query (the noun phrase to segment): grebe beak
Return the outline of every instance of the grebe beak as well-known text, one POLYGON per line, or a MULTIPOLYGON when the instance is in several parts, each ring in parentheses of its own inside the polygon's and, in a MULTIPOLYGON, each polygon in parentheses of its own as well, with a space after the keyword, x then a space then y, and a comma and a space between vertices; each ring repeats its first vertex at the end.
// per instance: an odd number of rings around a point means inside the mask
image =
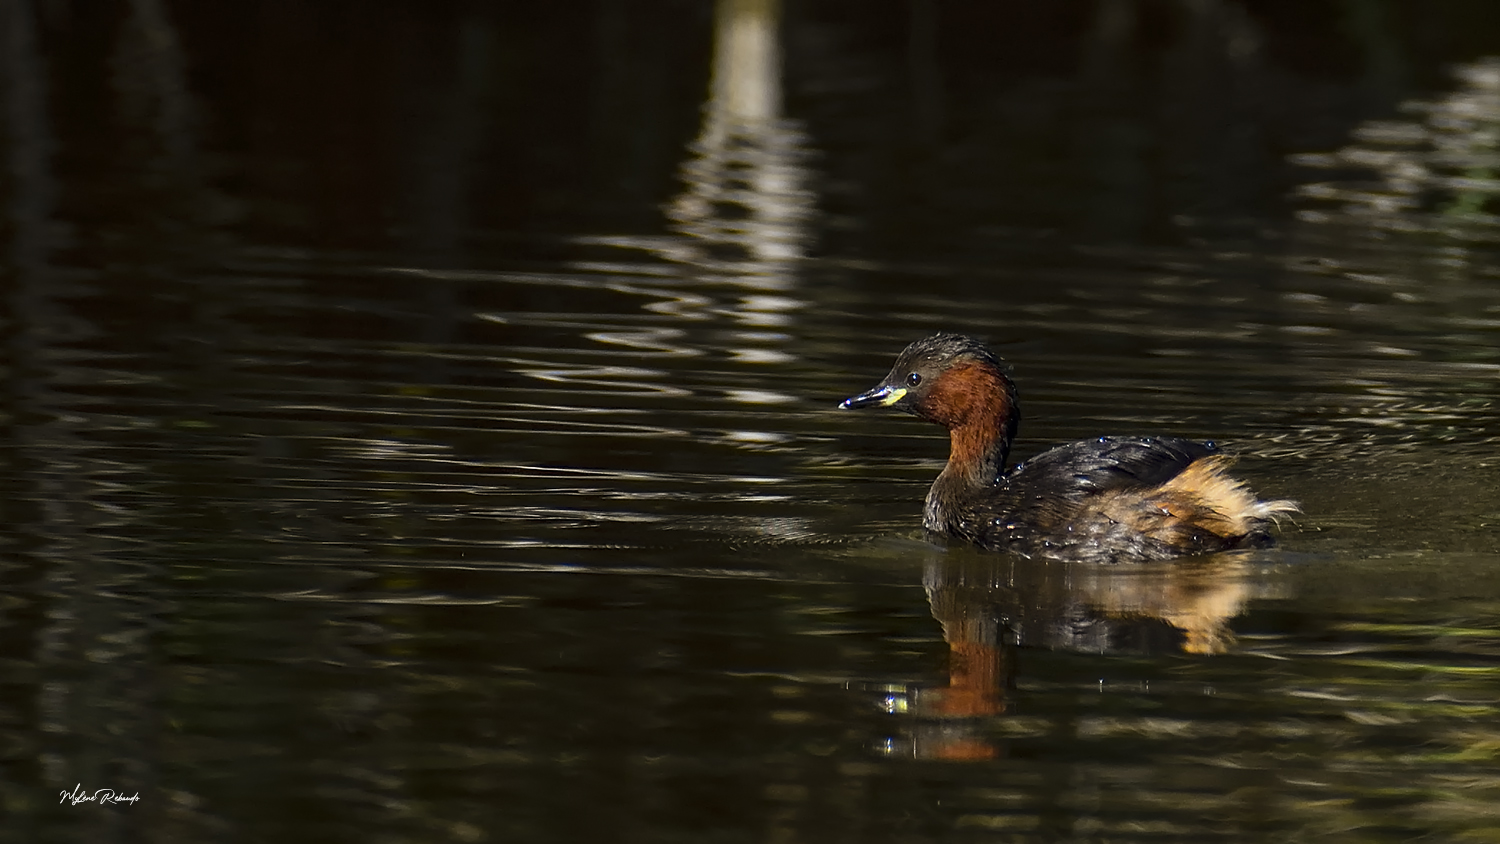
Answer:
POLYGON ((882 385, 876 388, 845 400, 839 405, 840 409, 854 409, 875 406, 888 407, 901 400, 907 393, 906 388, 882 385))

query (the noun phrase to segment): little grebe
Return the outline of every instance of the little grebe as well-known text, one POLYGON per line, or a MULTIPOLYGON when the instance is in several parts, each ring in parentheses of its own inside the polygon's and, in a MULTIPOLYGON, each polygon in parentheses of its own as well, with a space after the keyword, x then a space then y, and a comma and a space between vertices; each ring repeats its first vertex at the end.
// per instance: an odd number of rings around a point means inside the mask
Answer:
POLYGON ((874 389, 842 401, 840 408, 891 407, 947 427, 951 440, 950 459, 925 498, 925 528, 994 550, 1082 561, 1156 560, 1268 543, 1270 525, 1280 516, 1299 512, 1295 501, 1259 501, 1245 485, 1224 473, 1231 460, 1214 445, 1170 437, 1104 437, 1058 446, 1007 470, 1006 459, 1019 422, 1018 395, 999 358, 981 343, 967 336, 941 333, 910 344, 899 356, 885 380, 874 389))

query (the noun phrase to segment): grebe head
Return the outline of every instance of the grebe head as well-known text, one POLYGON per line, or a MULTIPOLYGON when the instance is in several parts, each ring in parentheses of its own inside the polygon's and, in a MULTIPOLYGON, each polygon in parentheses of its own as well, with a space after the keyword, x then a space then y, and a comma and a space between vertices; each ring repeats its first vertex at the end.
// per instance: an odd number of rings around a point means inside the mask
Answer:
POLYGON ((890 407, 951 428, 971 424, 1000 425, 1008 439, 1014 428, 1016 401, 1014 386, 1005 373, 1003 362, 979 341, 965 335, 940 333, 911 344, 899 355, 890 373, 875 388, 847 399, 838 406, 843 410, 877 406, 890 407))

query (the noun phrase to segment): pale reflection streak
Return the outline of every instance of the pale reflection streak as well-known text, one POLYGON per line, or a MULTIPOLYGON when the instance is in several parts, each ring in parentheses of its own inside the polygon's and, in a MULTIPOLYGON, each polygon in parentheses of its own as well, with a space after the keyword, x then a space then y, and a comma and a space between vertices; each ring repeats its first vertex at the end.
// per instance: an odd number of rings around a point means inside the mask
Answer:
MULTIPOLYGON (((1356 219, 1372 227, 1394 232, 1443 234, 1460 241, 1500 243, 1500 215, 1485 209, 1500 193, 1500 58, 1491 58, 1455 70, 1461 88, 1439 100, 1405 102, 1402 110, 1420 116, 1418 120, 1368 122, 1353 133, 1357 143, 1332 153, 1294 156, 1292 161, 1313 168, 1374 170, 1378 180, 1372 183, 1324 182, 1303 185, 1298 192, 1304 197, 1337 203, 1337 210, 1309 209, 1298 214, 1303 221, 1319 223, 1356 219)), ((1448 263, 1464 266, 1470 258, 1461 251, 1448 254, 1448 263)))
MULTIPOLYGON (((738 389, 725 391, 726 398, 732 401, 747 404, 782 404, 795 401, 794 397, 774 391, 761 390, 738 389)), ((761 432, 761 439, 774 438, 776 435, 769 432, 761 432)))
MULTIPOLYGON (((643 364, 652 361, 724 353, 735 364, 758 367, 794 364, 795 324, 806 302, 794 295, 797 267, 804 255, 815 198, 806 188, 806 138, 794 123, 781 116, 780 0, 720 0, 716 7, 712 79, 700 131, 681 170, 685 188, 664 210, 673 234, 647 237, 605 236, 578 238, 580 244, 635 250, 655 257, 657 262, 581 261, 572 266, 581 273, 573 278, 509 273, 501 276, 404 269, 422 275, 584 288, 643 299, 638 307, 647 314, 682 322, 684 326, 633 325, 619 317, 598 319, 579 313, 508 312, 479 314, 481 319, 504 324, 583 329, 584 336, 599 344, 624 350, 636 366, 605 366, 543 362, 521 364, 513 370, 536 380, 569 386, 571 399, 597 393, 685 398, 708 391, 730 404, 766 407, 793 404, 796 396, 752 384, 736 388, 683 386, 683 373, 643 364), (728 322, 734 329, 715 333, 711 350, 687 326, 715 327, 728 322)), ((719 441, 737 448, 775 448, 790 439, 778 431, 737 429, 721 434, 719 441)))
POLYGON ((605 386, 611 387, 613 393, 644 395, 683 396, 692 395, 691 391, 644 379, 666 375, 659 370, 634 367, 580 365, 572 368, 517 368, 517 372, 540 380, 572 385, 605 386))
MULTIPOLYGON (((737 364, 759 367, 793 364, 797 314, 807 303, 793 294, 816 202, 808 188, 806 137, 794 122, 781 116, 780 0, 720 0, 716 6, 712 79, 702 125, 681 171, 686 188, 664 210, 673 233, 659 236, 595 236, 576 238, 576 243, 645 252, 658 261, 577 261, 577 276, 390 268, 394 272, 449 279, 581 288, 643 299, 638 307, 647 314, 707 328, 729 322, 735 330, 716 332, 711 350, 684 326, 634 325, 620 317, 593 317, 584 312, 492 312, 478 314, 479 319, 502 324, 577 329, 596 343, 625 350, 634 361, 726 353, 737 364)), ((694 395, 694 390, 673 385, 673 372, 651 367, 604 367, 537 362, 515 370, 540 381, 676 397, 694 395)), ((795 397, 762 388, 714 390, 723 401, 753 405, 788 404, 795 397)), ((776 437, 770 431, 732 433, 725 441, 765 444, 776 437)))
MULTIPOLYGON (((660 301, 644 305, 646 310, 686 320, 723 320, 751 330, 728 333, 730 359, 742 364, 759 365, 793 363, 796 355, 786 350, 796 338, 784 330, 793 327, 805 301, 789 293, 797 284, 797 266, 804 256, 815 199, 808 189, 806 137, 794 123, 781 116, 780 0, 719 0, 715 8, 715 37, 712 79, 700 131, 681 170, 686 187, 664 211, 676 235, 653 237, 586 237, 579 242, 642 250, 678 267, 679 284, 660 301), (717 288, 739 292, 725 296, 709 293, 717 288)), ((635 266, 601 262, 575 266, 614 273, 635 266)), ((761 403, 756 391, 730 391, 727 400, 761 403)), ((602 342, 624 342, 619 334, 610 337, 590 336, 602 342)))

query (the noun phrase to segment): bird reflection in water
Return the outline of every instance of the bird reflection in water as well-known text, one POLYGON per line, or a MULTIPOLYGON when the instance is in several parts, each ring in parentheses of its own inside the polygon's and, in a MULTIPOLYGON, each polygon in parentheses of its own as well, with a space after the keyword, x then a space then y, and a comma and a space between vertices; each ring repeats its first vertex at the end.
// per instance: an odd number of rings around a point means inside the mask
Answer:
POLYGON ((885 686, 883 708, 909 719, 907 735, 880 748, 885 754, 947 760, 984 760, 1004 756, 1004 739, 993 730, 995 717, 1013 714, 1019 658, 1029 648, 1104 655, 1220 654, 1234 645, 1229 621, 1243 612, 1250 599, 1282 597, 1268 581, 1255 575, 1260 569, 1250 556, 1234 554, 1153 564, 1119 566, 1039 560, 956 548, 933 551, 925 566, 924 583, 933 617, 940 623, 949 651, 947 686, 885 686))

